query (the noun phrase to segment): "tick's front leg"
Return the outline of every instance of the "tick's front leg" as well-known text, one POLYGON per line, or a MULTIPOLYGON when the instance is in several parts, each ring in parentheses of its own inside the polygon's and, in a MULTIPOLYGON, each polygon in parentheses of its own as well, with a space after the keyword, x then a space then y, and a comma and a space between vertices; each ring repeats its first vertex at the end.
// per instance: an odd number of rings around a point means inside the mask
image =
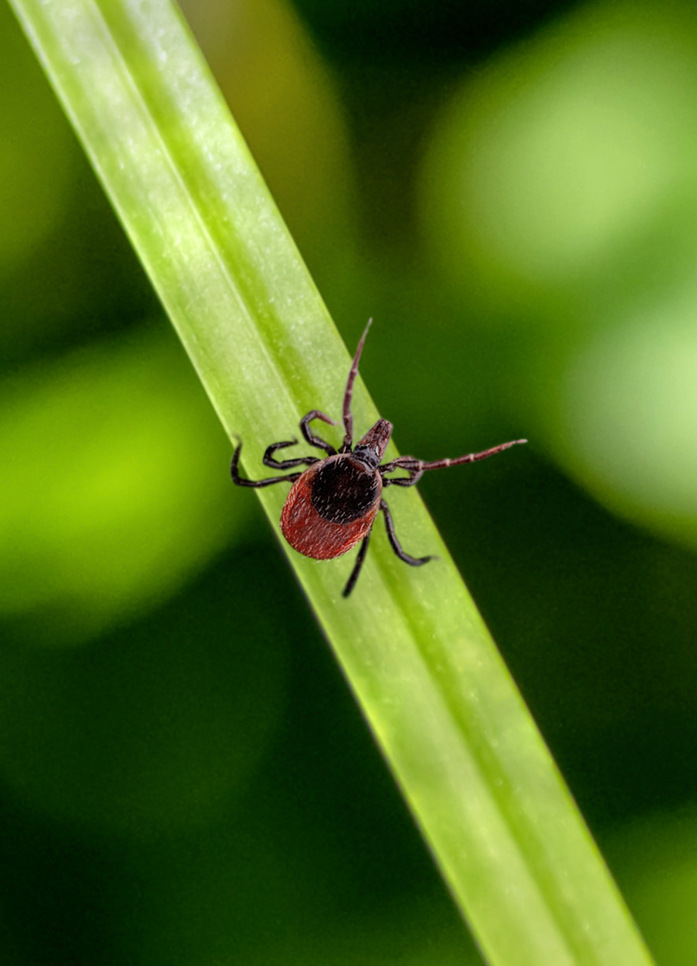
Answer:
POLYGON ((262 461, 265 466, 278 469, 285 469, 305 465, 309 466, 318 461, 318 457, 311 457, 291 458, 283 460, 276 460, 273 454, 280 449, 297 444, 297 439, 271 444, 266 450, 262 461))
POLYGON ((233 481, 236 485, 254 488, 261 488, 272 485, 276 483, 287 481, 293 482, 300 477, 301 473, 294 473, 282 476, 278 476, 255 481, 244 478, 239 475, 239 470, 238 466, 242 445, 241 441, 238 441, 231 462, 231 476, 233 481))

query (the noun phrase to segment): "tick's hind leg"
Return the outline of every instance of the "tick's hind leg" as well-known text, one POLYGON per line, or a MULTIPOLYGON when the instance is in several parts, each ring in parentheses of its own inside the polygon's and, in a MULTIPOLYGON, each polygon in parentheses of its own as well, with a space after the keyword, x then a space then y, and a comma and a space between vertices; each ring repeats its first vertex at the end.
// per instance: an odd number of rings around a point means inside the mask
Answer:
POLYGON ((347 598, 352 591, 358 578, 364 562, 368 547, 370 536, 372 529, 370 530, 363 540, 360 548, 352 571, 348 581, 342 593, 343 597, 347 598))
POLYGON ((255 481, 243 478, 239 474, 238 464, 242 447, 242 443, 238 441, 231 462, 231 475, 233 482, 237 485, 255 488, 260 488, 272 485, 276 483, 287 481, 293 482, 300 477, 301 473, 299 472, 286 475, 273 477, 255 481))
POLYGON ((410 555, 404 551, 396 535, 393 520, 387 504, 383 499, 380 503, 380 508, 384 515, 388 538, 395 553, 399 559, 412 566, 420 566, 436 558, 431 555, 417 558, 410 555))
POLYGON ((267 447, 262 461, 265 466, 278 469, 286 469, 304 465, 308 466, 318 461, 317 457, 309 457, 291 458, 282 460, 278 460, 274 458, 273 454, 280 449, 297 444, 298 440, 294 439, 293 440, 275 443, 267 447))

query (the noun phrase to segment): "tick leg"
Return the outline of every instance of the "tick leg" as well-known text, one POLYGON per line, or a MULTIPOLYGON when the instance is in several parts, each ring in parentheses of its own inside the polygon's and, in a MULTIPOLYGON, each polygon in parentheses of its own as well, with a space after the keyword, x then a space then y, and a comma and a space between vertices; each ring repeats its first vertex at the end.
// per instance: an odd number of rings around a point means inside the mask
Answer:
POLYGON ((396 535, 393 520, 387 504, 384 500, 381 500, 380 507, 384 515, 388 538, 395 553, 399 559, 412 566, 420 566, 435 558, 431 555, 418 558, 413 557, 404 551, 396 535))
POLYGON ((283 476, 279 476, 255 481, 240 477, 238 467, 239 459, 242 447, 242 443, 238 441, 238 443, 234 451, 231 463, 231 475, 233 482, 237 485, 256 488, 262 488, 277 483, 287 481, 294 481, 300 477, 301 473, 294 473, 283 476))
POLYGON ((519 439, 496 446, 480 452, 468 454, 457 458, 426 462, 410 456, 401 456, 390 462, 382 465, 379 469, 384 485, 413 486, 426 471, 480 461, 505 450, 515 445, 527 443, 526 439, 519 439), (403 469, 409 476, 389 479, 384 479, 384 474, 397 469, 403 469))
POLYGON ((298 440, 294 439, 293 440, 271 444, 266 450, 262 461, 265 466, 278 469, 286 469, 303 465, 311 465, 319 460, 315 457, 292 458, 283 460, 276 460, 273 455, 279 449, 297 444, 298 440))
POLYGON ((309 423, 315 419, 319 419, 324 422, 331 425, 336 425, 336 422, 320 411, 314 410, 305 415, 300 422, 300 430, 305 440, 310 444, 325 451, 329 455, 336 455, 336 449, 328 443, 312 433, 309 427, 309 423))
POLYGON ((344 395, 343 406, 343 420, 345 432, 345 436, 340 451, 341 453, 351 452, 353 444, 353 418, 351 410, 354 383, 357 375, 359 362, 368 331, 373 319, 369 319, 358 345, 349 374, 344 395))
POLYGON ((348 597, 352 591, 358 578, 360 572, 367 552, 369 541, 372 530, 372 527, 363 540, 360 548, 352 571, 348 581, 342 593, 343 598, 348 597))
POLYGON ((420 462, 412 457, 399 457, 396 460, 379 467, 379 472, 383 480, 383 486, 396 485, 407 487, 415 485, 420 479, 423 474, 423 470, 420 466, 420 462), (407 476, 391 478, 385 478, 384 474, 397 469, 404 469, 408 474, 407 476))
POLYGON ((392 466, 401 466, 407 469, 417 468, 424 472, 432 470, 470 463, 482 460, 499 453, 515 445, 528 443, 526 439, 518 439, 495 446, 480 452, 468 454, 452 459, 446 459, 430 462, 419 461, 412 457, 399 457, 393 461, 392 466))

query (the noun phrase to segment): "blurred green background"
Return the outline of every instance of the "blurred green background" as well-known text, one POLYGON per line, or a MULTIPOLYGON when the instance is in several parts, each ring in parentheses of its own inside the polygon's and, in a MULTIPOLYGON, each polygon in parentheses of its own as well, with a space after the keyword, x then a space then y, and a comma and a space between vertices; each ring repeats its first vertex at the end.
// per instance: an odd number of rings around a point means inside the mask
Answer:
MULTIPOLYGON (((184 11, 351 350, 370 315, 375 319, 361 370, 402 451, 435 460, 525 435, 531 446, 487 463, 427 477, 419 485, 659 963, 680 966, 697 962, 697 245, 697 6, 693 3, 406 0, 189 0, 184 11)), ((0 9, 0 309, 0 635, 0 964, 33 964, 430 966, 480 962, 251 494, 232 489, 227 475, 230 447, 17 25, 4 5, 0 9)))

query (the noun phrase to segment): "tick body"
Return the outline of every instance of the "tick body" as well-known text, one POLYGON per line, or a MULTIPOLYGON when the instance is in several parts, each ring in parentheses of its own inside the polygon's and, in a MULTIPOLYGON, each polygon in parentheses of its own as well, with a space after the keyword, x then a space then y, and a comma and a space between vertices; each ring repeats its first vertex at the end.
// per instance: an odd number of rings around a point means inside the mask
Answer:
POLYGON ((348 454, 335 454, 307 469, 293 485, 282 510, 281 527, 284 537, 293 548, 307 556, 317 559, 332 559, 345 553, 369 533, 380 507, 382 481, 379 474, 348 454))
POLYGON ((281 512, 281 530, 288 543, 301 554, 319 560, 331 559, 343 555, 362 540, 354 567, 342 595, 347 597, 354 587, 364 561, 373 525, 379 512, 384 516, 388 538, 396 555, 407 564, 420 567, 433 557, 413 557, 404 551, 397 538, 389 509, 383 497, 383 489, 389 485, 410 486, 416 484, 425 471, 482 460, 526 440, 521 439, 501 444, 484 451, 450 459, 427 462, 406 455, 381 465, 393 428, 387 420, 381 419, 353 446, 352 394, 362 350, 370 325, 370 321, 361 338, 350 370, 343 401, 344 439, 338 451, 311 431, 310 423, 317 419, 334 426, 335 422, 319 410, 310 411, 300 422, 301 434, 308 444, 325 452, 324 458, 313 456, 277 460, 274 455, 278 450, 297 444, 295 439, 269 445, 262 460, 267 467, 284 470, 307 467, 303 470, 255 481, 241 478, 238 467, 242 444, 238 442, 231 463, 232 480, 238 485, 259 488, 287 481, 293 484, 281 512), (395 471, 401 471, 399 476, 385 476, 395 471))

